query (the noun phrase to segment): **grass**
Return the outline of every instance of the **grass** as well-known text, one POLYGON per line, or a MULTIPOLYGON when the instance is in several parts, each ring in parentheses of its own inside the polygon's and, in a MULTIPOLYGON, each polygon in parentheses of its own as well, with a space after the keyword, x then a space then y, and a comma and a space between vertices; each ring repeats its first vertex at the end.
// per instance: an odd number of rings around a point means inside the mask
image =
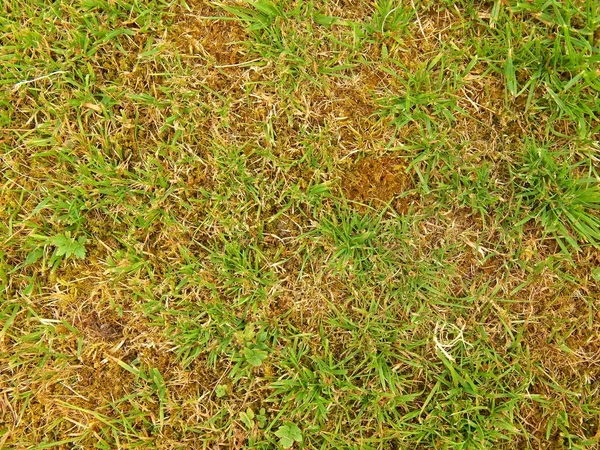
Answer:
POLYGON ((183 0, 55 2, 10 0, 0 21, 0 168, 0 448, 223 448, 386 449, 423 448, 468 449, 594 449, 600 445, 600 312, 600 183, 598 156, 600 137, 600 5, 594 0, 471 1, 223 1, 183 0))

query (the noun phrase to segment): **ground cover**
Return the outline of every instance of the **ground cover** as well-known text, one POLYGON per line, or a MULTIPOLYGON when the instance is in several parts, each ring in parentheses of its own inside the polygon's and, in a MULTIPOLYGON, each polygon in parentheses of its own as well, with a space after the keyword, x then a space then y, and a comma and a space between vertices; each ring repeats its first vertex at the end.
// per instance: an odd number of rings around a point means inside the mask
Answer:
POLYGON ((492 449, 581 449, 598 447, 600 411, 600 5, 597 1, 353 0, 222 2, 150 0, 6 1, 0 23, 0 364, 0 448, 117 448, 492 449))

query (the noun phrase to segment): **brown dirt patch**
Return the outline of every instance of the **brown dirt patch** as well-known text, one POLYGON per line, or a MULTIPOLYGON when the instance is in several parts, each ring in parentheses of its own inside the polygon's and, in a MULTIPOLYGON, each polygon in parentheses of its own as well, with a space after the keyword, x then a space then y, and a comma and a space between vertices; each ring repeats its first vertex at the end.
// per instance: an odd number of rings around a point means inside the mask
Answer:
POLYGON ((100 315, 94 310, 81 321, 81 326, 89 332, 93 336, 107 342, 112 342, 117 341, 123 337, 123 325, 117 320, 113 318, 100 315))
POLYGON ((388 156, 376 157, 371 156, 356 162, 344 175, 342 182, 342 188, 345 196, 351 200, 376 206, 381 206, 392 201, 392 205, 397 212, 405 214, 416 199, 409 191, 414 187, 414 179, 406 170, 406 165, 402 160, 388 156), (407 193, 409 195, 401 195, 407 193))

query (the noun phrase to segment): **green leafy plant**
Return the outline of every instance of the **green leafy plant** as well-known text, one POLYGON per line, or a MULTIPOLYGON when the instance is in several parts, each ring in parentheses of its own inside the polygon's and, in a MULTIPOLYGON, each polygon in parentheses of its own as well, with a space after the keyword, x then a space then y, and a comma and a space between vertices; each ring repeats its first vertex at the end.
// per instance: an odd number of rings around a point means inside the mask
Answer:
POLYGON ((303 438, 300 428, 296 424, 288 422, 280 427, 275 433, 276 436, 280 438, 280 443, 283 448, 289 448, 296 442, 302 442, 303 438))
POLYGON ((260 408, 258 414, 254 412, 251 408, 247 408, 246 411, 242 411, 239 415, 240 419, 244 424, 248 430, 253 430, 257 425, 261 430, 266 424, 266 412, 265 408, 260 408))
POLYGON ((267 343, 268 337, 268 333, 263 330, 255 331, 256 324, 251 323, 246 325, 244 329, 236 332, 234 336, 238 346, 239 351, 235 358, 236 364, 229 375, 235 379, 251 372, 252 368, 259 367, 268 357, 270 349, 267 343))
POLYGON ((87 241, 86 236, 80 236, 76 238, 72 235, 71 230, 51 237, 43 235, 35 234, 31 236, 33 240, 29 244, 31 250, 27 255, 23 264, 25 266, 31 265, 35 263, 44 256, 45 248, 52 246, 53 250, 49 259, 49 264, 52 268, 56 268, 65 259, 73 258, 80 259, 84 259, 86 255, 86 249, 85 245, 87 241))
POLYGON ((243 354, 245 358, 248 363, 255 367, 259 367, 262 363, 268 356, 267 351, 258 348, 251 344, 248 344, 252 347, 248 347, 243 350, 243 354))
POLYGON ((226 396, 228 392, 228 388, 227 385, 218 385, 215 390, 217 398, 222 398, 226 396))
POLYGON ((265 408, 260 408, 258 415, 256 415, 256 420, 259 428, 264 428, 266 424, 267 419, 266 415, 266 411, 265 408))
POLYGON ((85 244, 87 240, 85 236, 81 236, 76 239, 72 237, 70 232, 67 231, 66 233, 57 235, 49 239, 48 243, 55 246, 54 257, 62 257, 69 258, 73 256, 79 259, 85 258, 86 252, 85 244))
POLYGON ((253 429, 255 425, 255 420, 254 422, 255 415, 252 409, 251 408, 247 408, 246 412, 241 411, 239 415, 242 422, 246 427, 249 431, 253 429))

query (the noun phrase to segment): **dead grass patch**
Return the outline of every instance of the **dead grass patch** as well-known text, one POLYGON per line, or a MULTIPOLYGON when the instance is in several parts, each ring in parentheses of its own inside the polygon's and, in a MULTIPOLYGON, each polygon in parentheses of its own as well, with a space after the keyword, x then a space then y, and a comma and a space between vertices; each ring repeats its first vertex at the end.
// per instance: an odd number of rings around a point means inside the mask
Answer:
POLYGON ((190 10, 183 7, 176 12, 173 21, 173 26, 167 39, 175 43, 176 48, 183 54, 196 58, 201 58, 217 66, 236 65, 244 61, 244 53, 240 43, 248 37, 239 22, 228 20, 214 20, 209 17, 220 17, 224 16, 223 12, 202 1, 203 2, 190 2, 190 10))
POLYGON ((407 173, 405 160, 388 156, 378 157, 367 157, 355 163, 351 169, 343 175, 342 188, 347 198, 363 203, 381 205, 391 202, 395 210, 400 213, 406 213, 414 201, 414 194, 398 198, 401 194, 405 194, 414 187, 414 180, 411 175, 407 173))

